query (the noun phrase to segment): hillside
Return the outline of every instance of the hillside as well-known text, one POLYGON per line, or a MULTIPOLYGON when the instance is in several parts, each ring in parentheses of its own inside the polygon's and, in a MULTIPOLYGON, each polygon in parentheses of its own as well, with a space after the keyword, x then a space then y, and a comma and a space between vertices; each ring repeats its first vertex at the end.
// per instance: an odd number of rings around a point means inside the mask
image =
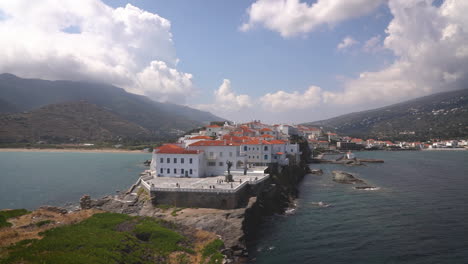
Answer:
POLYGON ((468 137, 468 89, 440 93, 427 96, 396 104, 376 109, 348 114, 325 120, 306 123, 303 125, 312 126, 318 126, 338 132, 339 134, 357 137, 366 137, 371 138, 408 140, 413 139, 417 140, 439 138, 451 138, 468 137))
POLYGON ((46 141, 50 143, 97 141, 115 141, 129 139, 135 139, 146 140, 152 137, 150 131, 138 125, 125 120, 109 111, 87 102, 82 101, 80 102, 74 102, 48 105, 38 109, 29 112, 9 114, 0 114, 0 143, 14 143, 23 142, 34 143, 40 141, 46 141))
POLYGON ((86 101, 108 110, 128 121, 139 125, 148 130, 154 138, 164 138, 172 136, 180 130, 185 131, 198 127, 211 121, 222 121, 225 120, 210 113, 170 103, 162 103, 154 101, 146 97, 126 92, 124 89, 105 84, 70 81, 52 81, 36 79, 23 79, 11 74, 0 74, 0 102, 6 106, 0 108, 0 112, 29 111, 50 104, 55 104, 73 101, 86 101))

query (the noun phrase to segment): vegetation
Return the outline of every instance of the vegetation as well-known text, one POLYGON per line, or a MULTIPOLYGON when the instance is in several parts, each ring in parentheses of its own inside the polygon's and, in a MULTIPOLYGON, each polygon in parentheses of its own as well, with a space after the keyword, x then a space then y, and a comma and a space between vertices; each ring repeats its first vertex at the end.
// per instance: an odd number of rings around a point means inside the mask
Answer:
POLYGON ((325 131, 334 131, 341 135, 346 135, 354 137, 369 138, 385 140, 419 141, 424 141, 437 138, 442 139, 455 139, 468 137, 468 89, 440 93, 385 107, 366 111, 348 114, 325 120, 308 123, 304 125, 319 127, 323 127, 325 131))
POLYGON ((39 227, 52 223, 54 223, 54 221, 52 220, 43 220, 38 222, 35 224, 38 228, 39 227))
POLYGON ((8 227, 11 226, 11 223, 7 222, 7 219, 17 217, 30 213, 30 212, 25 209, 17 209, 13 210, 8 210, 0 211, 0 228, 4 227, 8 227))
POLYGON ((208 258, 208 263, 211 264, 215 264, 222 263, 223 259, 224 256, 221 254, 220 250, 224 247, 224 243, 219 239, 216 239, 205 246, 202 251, 202 263, 206 263, 205 262, 208 258))
POLYGON ((176 137, 193 128, 202 126, 206 121, 213 120, 221 121, 222 119, 210 113, 191 108, 170 103, 157 102, 143 96, 127 93, 124 89, 105 84, 70 81, 52 81, 33 79, 23 79, 10 74, 0 74, 0 114, 0 125, 3 129, 0 134, 0 142, 25 142, 34 143, 40 141, 46 141, 50 143, 59 143, 80 142, 93 140, 98 141, 106 140, 120 143, 125 140, 167 140, 176 137), (77 105, 87 105, 80 109, 77 105))
MULTIPOLYGON (((1 254, 0 263, 123 263, 168 263, 172 253, 177 253, 177 259, 187 260, 189 255, 195 254, 187 238, 175 230, 176 226, 167 222, 151 218, 137 217, 113 213, 99 213, 77 224, 52 228, 40 234, 44 237, 39 240, 24 240, 6 248, 6 254, 1 254)), ((211 248, 207 254, 213 257, 211 248)))

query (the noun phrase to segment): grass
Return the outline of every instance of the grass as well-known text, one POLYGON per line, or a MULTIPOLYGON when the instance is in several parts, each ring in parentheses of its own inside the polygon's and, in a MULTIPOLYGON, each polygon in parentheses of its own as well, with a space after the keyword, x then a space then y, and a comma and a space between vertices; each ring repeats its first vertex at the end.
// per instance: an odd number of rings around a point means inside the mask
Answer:
POLYGON ((159 204, 155 206, 158 208, 164 210, 164 211, 174 207, 175 206, 164 204, 159 204))
POLYGON ((55 223, 55 221, 51 220, 42 220, 44 221, 40 221, 34 224, 37 225, 35 226, 40 227, 51 223, 55 223))
POLYGON ((11 226, 11 223, 7 222, 7 219, 21 216, 27 214, 31 213, 25 209, 15 209, 13 210, 8 210, 0 211, 0 228, 4 227, 8 227, 11 226))
POLYGON ((110 213, 99 213, 77 224, 52 228, 40 234, 44 237, 40 240, 24 240, 7 248, 8 254, 0 260, 0 264, 13 263, 98 263, 166 263, 170 254, 174 252, 194 253, 184 236, 173 230, 171 225, 157 219, 130 216, 122 214, 110 213))
POLYGON ((204 263, 206 259, 209 259, 208 263, 211 264, 218 264, 222 263, 224 257, 221 253, 220 251, 224 246, 223 240, 217 239, 211 242, 204 247, 202 251, 202 262, 204 263))
POLYGON ((171 213, 171 215, 175 217, 175 215, 176 217, 178 212, 184 210, 182 209, 186 209, 182 207, 183 208, 175 208, 171 213))

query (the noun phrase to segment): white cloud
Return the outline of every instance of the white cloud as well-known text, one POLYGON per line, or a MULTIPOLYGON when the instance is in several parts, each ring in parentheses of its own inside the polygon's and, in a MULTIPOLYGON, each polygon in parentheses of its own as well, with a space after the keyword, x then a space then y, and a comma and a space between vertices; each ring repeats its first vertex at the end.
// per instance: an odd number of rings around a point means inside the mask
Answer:
POLYGON ((304 109, 312 107, 321 103, 321 91, 320 87, 315 86, 311 86, 303 93, 296 91, 290 93, 283 91, 278 91, 274 93, 268 93, 259 99, 261 103, 265 109, 274 112, 279 112, 291 110, 304 109))
POLYGON ((258 25, 260 25, 270 30, 279 32, 284 37, 289 37, 310 32, 322 25, 328 25, 332 26, 343 21, 360 16, 365 15, 376 9, 385 0, 318 0, 316 3, 308 4, 299 0, 257 0, 247 9, 248 21, 239 28, 243 31, 247 31, 258 25))
POLYGON ((353 37, 347 36, 338 44, 337 49, 339 50, 343 50, 348 48, 359 43, 359 42, 352 38, 353 37))
POLYGON ((193 89, 191 75, 176 70, 177 59, 172 38, 170 21, 157 15, 128 4, 124 7, 114 9, 97 0, 74 1, 70 0, 46 0, 36 4, 26 0, 16 0, 14 1, 0 1, 0 12, 4 14, 0 22, 0 72, 9 72, 24 77, 51 79, 86 80, 105 82, 123 87, 130 91, 150 96, 158 100, 178 100, 175 102, 183 102, 185 98, 193 89))
POLYGON ((365 104, 377 103, 381 105, 385 103, 391 103, 439 91, 466 88, 468 83, 468 59, 467 55, 468 31, 468 1, 447 0, 439 7, 432 5, 432 1, 420 0, 391 0, 388 5, 394 18, 390 23, 386 31, 388 35, 384 41, 384 47, 392 51, 396 57, 395 61, 387 67, 379 71, 372 71, 361 73, 359 78, 347 81, 344 86, 343 92, 324 92, 323 97, 325 102, 339 104, 365 104))
POLYGON ((214 91, 214 102, 211 104, 198 105, 197 108, 208 111, 216 112, 220 112, 228 115, 240 110, 244 110, 253 106, 250 96, 242 94, 237 96, 232 90, 230 80, 224 78, 223 82, 218 89, 214 91))
POLYGON ((377 36, 372 37, 365 42, 363 48, 362 48, 364 52, 373 53, 383 50, 384 47, 382 45, 382 39, 381 35, 377 35, 377 36))

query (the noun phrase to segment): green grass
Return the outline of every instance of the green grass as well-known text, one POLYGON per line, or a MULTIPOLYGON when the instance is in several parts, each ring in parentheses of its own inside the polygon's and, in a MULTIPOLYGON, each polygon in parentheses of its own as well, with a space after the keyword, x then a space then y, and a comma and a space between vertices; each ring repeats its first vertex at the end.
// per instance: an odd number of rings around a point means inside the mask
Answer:
POLYGON ((186 244, 187 239, 172 229, 167 223, 150 218, 132 217, 127 215, 112 213, 101 213, 93 216, 77 224, 54 228, 41 233, 44 237, 40 240, 22 241, 8 248, 8 254, 5 259, 0 259, 0 263, 98 263, 165 263, 169 254, 175 251, 182 251, 192 254, 193 250, 186 244))
POLYGON ((205 246, 202 251, 202 260, 203 264, 206 259, 209 259, 208 263, 211 264, 218 264, 222 263, 224 257, 221 253, 220 251, 224 246, 224 244, 222 240, 218 239, 216 239, 205 246))
POLYGON ((171 213, 171 215, 175 217, 175 215, 176 217, 178 212, 184 210, 182 209, 186 209, 182 207, 183 208, 175 208, 171 213))
POLYGON ((27 214, 31 213, 25 209, 13 209, 15 210, 10 210, 0 211, 0 228, 4 227, 8 227, 11 226, 11 223, 7 222, 7 219, 21 216, 27 214))

